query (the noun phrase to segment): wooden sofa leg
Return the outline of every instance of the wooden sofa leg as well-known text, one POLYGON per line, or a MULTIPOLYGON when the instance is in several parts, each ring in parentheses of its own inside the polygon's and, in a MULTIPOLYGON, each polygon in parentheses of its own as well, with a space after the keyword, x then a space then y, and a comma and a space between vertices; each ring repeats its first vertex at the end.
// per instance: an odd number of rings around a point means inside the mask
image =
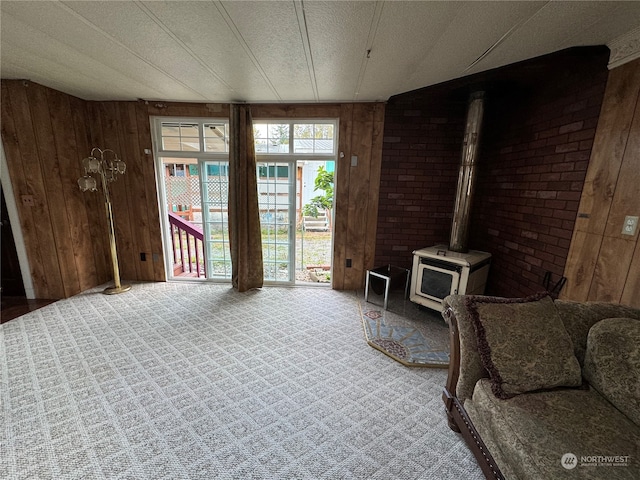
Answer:
POLYGON ((468 416, 462 405, 457 398, 453 397, 449 391, 445 388, 443 392, 443 398, 445 405, 449 427, 454 431, 461 434, 472 452, 476 458, 481 469, 487 479, 504 480, 504 477, 468 416))
POLYGON ((457 433, 461 433, 460 428, 456 422, 452 412, 453 408, 454 410, 454 405, 453 398, 449 391, 445 388, 443 392, 443 396, 442 396, 445 406, 445 411, 447 416, 448 424, 450 429, 457 433))
POLYGON ((461 431, 451 414, 447 411, 447 413, 448 425, 451 430, 457 433, 461 433, 461 431))

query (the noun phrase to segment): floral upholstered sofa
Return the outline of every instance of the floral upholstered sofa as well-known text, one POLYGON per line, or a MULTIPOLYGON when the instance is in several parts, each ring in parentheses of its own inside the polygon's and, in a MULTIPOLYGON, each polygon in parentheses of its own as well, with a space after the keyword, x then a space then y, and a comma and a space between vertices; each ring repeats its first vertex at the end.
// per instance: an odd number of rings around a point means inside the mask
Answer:
POLYGON ((616 304, 574 302, 555 300, 545 295, 521 299, 508 299, 500 297, 452 295, 444 300, 443 315, 449 324, 451 339, 451 359, 447 384, 443 394, 450 427, 461 433, 474 453, 486 477, 526 480, 565 479, 640 479, 640 310, 616 304))

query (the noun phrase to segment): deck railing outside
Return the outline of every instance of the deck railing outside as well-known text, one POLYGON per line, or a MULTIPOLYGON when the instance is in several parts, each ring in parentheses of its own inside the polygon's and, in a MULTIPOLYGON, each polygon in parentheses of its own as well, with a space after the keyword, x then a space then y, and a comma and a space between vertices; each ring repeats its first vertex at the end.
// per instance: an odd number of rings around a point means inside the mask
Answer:
POLYGON ((173 245, 174 263, 174 275, 192 276, 199 277, 206 277, 206 268, 204 258, 204 235, 202 229, 187 221, 173 212, 169 212, 169 220, 173 245), (181 269, 181 272, 176 270, 181 269))

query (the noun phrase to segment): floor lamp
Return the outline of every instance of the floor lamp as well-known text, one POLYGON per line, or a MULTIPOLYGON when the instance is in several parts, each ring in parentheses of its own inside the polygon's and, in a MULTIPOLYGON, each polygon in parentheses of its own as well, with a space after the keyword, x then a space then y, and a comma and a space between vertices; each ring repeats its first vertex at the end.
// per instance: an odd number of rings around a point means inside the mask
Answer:
POLYGON ((82 160, 85 172, 84 176, 78 179, 78 184, 81 191, 97 191, 97 180, 89 174, 99 173, 105 200, 105 205, 109 230, 110 249, 115 286, 106 288, 103 292, 105 294, 116 294, 125 292, 131 290, 131 285, 121 285, 116 246, 112 207, 109 188, 109 183, 115 181, 118 175, 124 174, 126 169, 126 163, 120 159, 116 153, 109 149, 103 150, 95 146, 91 151, 90 156, 82 160))

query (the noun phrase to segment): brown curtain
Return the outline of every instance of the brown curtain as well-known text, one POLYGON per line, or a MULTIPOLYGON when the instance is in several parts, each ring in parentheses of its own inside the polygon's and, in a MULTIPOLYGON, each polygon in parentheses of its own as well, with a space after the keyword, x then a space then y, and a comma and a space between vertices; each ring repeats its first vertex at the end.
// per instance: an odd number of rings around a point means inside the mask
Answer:
POLYGON ((254 288, 259 288, 263 286, 263 263, 256 174, 256 162, 251 111, 249 105, 231 105, 230 112, 229 196, 228 214, 230 243, 232 267, 232 285, 241 292, 254 288))

